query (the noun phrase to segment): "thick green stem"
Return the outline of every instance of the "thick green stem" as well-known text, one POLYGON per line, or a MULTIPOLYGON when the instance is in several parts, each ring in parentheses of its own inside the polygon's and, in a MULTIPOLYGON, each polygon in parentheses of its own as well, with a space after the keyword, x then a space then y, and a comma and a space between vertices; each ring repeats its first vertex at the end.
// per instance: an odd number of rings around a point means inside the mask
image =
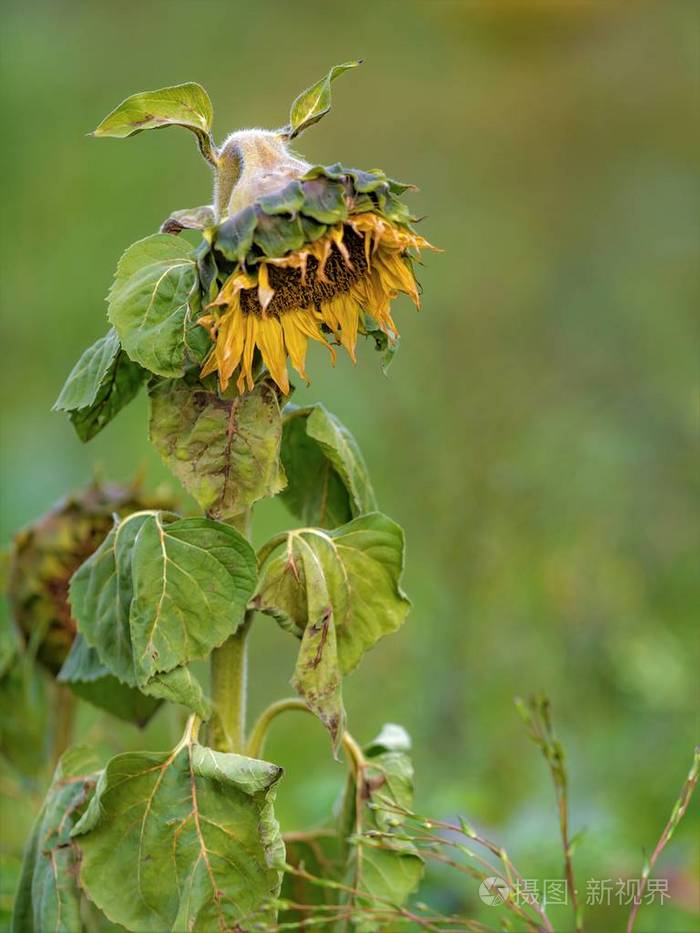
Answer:
POLYGON ((210 662, 212 698, 215 710, 215 721, 213 731, 214 744, 218 750, 231 752, 242 753, 245 743, 246 710, 247 700, 247 636, 252 620, 252 613, 248 612, 243 623, 232 637, 212 653, 210 662))
MULTIPOLYGON (((213 651, 210 658, 211 691, 215 714, 210 729, 209 741, 219 751, 242 753, 245 746, 247 692, 247 638, 253 617, 253 611, 247 611, 243 621, 236 632, 222 645, 213 651)), ((249 510, 230 523, 249 539, 251 531, 251 512, 249 510)))

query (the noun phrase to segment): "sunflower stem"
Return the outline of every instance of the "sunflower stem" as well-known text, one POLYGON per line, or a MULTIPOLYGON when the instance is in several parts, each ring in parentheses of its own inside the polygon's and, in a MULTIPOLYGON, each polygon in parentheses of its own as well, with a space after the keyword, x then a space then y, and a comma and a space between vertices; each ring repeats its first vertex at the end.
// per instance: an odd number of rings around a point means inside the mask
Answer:
MULTIPOLYGON (((247 610, 239 628, 219 647, 212 652, 210 659, 211 687, 214 715, 210 728, 209 742, 219 751, 242 753, 245 747, 247 692, 247 638, 253 619, 253 611, 247 610)), ((230 523, 250 540, 252 514, 249 510, 230 523)))

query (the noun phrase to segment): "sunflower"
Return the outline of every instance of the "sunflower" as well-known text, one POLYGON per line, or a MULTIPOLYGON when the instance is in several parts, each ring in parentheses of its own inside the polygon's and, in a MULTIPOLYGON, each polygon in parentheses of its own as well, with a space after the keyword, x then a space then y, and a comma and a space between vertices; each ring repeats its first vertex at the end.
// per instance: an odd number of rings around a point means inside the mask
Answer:
POLYGON ((411 216, 399 196, 410 187, 388 179, 381 171, 365 172, 338 165, 312 168, 296 159, 290 169, 271 171, 269 165, 256 165, 256 174, 244 169, 230 200, 238 209, 217 226, 205 231, 205 245, 198 255, 203 279, 211 279, 213 299, 198 322, 208 330, 213 346, 201 371, 202 378, 216 372, 223 391, 238 368, 237 387, 241 393, 254 387, 256 351, 283 394, 290 392, 286 358, 306 382, 305 358, 310 338, 326 346, 335 362, 335 344, 342 346, 354 362, 357 335, 379 328, 392 346, 399 335, 391 314, 391 302, 403 292, 419 307, 420 299, 412 264, 422 249, 434 248, 410 227, 411 216))

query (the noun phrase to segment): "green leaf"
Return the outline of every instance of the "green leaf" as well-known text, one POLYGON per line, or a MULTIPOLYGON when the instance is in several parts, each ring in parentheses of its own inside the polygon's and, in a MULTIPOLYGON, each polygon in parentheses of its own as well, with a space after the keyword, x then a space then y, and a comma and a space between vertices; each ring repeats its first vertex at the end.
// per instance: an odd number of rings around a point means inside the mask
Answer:
POLYGON ((70 587, 71 610, 87 643, 96 649, 107 669, 124 683, 162 695, 183 688, 183 703, 198 696, 196 711, 200 713, 203 699, 189 675, 179 674, 164 681, 161 676, 207 655, 236 630, 256 582, 255 552, 235 529, 204 518, 176 519, 159 512, 141 512, 117 523, 100 547, 74 574, 70 587))
POLYGON ((287 131, 290 139, 295 138, 306 129, 317 122, 330 110, 331 102, 331 82, 341 74, 361 64, 361 60, 347 62, 333 67, 324 77, 301 93, 295 100, 290 108, 289 125, 287 131))
POLYGON ((151 405, 150 438, 166 464, 207 514, 226 522, 244 512, 259 499, 274 495, 282 489, 285 481, 279 458, 282 430, 282 423, 277 395, 272 384, 266 381, 258 384, 252 392, 224 400, 200 384, 190 385, 184 380, 158 381, 150 390, 151 405))
POLYGON ((86 349, 70 373, 52 409, 56 411, 73 411, 91 406, 97 398, 99 391, 115 361, 120 349, 119 339, 115 330, 111 327, 107 334, 98 340, 90 347, 86 349))
POLYGON ((329 528, 336 527, 363 513, 375 510, 377 505, 366 465, 356 441, 346 427, 320 404, 304 408, 288 405, 284 411, 284 427, 281 451, 281 457, 287 478, 287 486, 282 495, 283 500, 293 514, 306 524, 329 528))
POLYGON ((77 696, 123 720, 143 727, 152 717, 160 705, 159 701, 153 697, 147 696, 139 690, 120 682, 101 661, 96 649, 89 646, 82 635, 78 634, 64 663, 57 677, 58 681, 67 684, 77 696))
POLYGON ((156 234, 135 243, 126 250, 119 261, 114 282, 110 291, 108 316, 118 334, 122 346, 130 358, 155 374, 167 377, 183 376, 185 368, 187 335, 196 325, 196 315, 199 309, 199 280, 192 246, 172 234, 156 234))
POLYGON ((85 351, 69 375, 52 410, 69 412, 71 420, 80 439, 85 442, 93 438, 136 395, 145 378, 145 371, 121 350, 116 331, 112 327, 108 333, 85 351))
POLYGON ((188 667, 182 666, 165 673, 155 675, 143 689, 152 697, 166 700, 170 702, 182 704, 191 710, 203 720, 208 720, 212 712, 211 702, 205 695, 199 682, 188 667))
POLYGON ((363 654, 385 635, 397 630, 404 620, 410 605, 400 587, 404 543, 401 528, 379 512, 362 516, 335 530, 303 529, 286 534, 284 554, 268 560, 263 569, 252 607, 270 615, 303 640, 292 684, 328 728, 336 746, 342 733, 343 715, 340 693, 342 678, 358 664, 363 654))
MULTIPOLYGON (((371 907, 386 909, 386 902, 400 908, 417 888, 424 874, 424 863, 413 843, 402 835, 402 809, 410 809, 413 801, 413 767, 409 754, 410 738, 400 726, 386 725, 378 737, 364 750, 366 761, 362 776, 365 792, 361 797, 362 809, 358 814, 356 807, 358 796, 354 779, 349 780, 341 812, 341 835, 348 839, 345 882, 357 891, 352 900, 358 908, 371 907)), ((391 929, 358 912, 357 930, 366 932, 391 929)))
POLYGON ((61 757, 52 782, 27 844, 13 914, 12 933, 75 933, 83 929, 80 912, 81 894, 77 879, 79 862, 77 848, 71 841, 71 833, 83 812, 97 781, 97 764, 92 751, 84 747, 73 747, 61 757))
POLYGON ((177 747, 171 753, 132 752, 116 756, 107 764, 89 808, 73 832, 82 853, 80 880, 88 895, 109 918, 133 931, 254 929, 255 923, 275 920, 266 902, 278 894, 285 849, 272 810, 276 785, 283 773, 279 766, 237 755, 220 753, 198 745, 190 727, 177 747))
POLYGON ((158 129, 174 125, 185 127, 195 133, 202 148, 206 150, 204 154, 211 156, 210 130, 213 118, 213 107, 205 89, 197 83, 192 82, 134 94, 124 100, 101 122, 91 135, 98 137, 126 138, 148 129, 158 129))
POLYGON ((172 213, 161 226, 160 232, 166 234, 172 234, 176 235, 184 229, 202 230, 214 226, 216 222, 214 208, 210 205, 206 205, 195 208, 179 210, 172 213))

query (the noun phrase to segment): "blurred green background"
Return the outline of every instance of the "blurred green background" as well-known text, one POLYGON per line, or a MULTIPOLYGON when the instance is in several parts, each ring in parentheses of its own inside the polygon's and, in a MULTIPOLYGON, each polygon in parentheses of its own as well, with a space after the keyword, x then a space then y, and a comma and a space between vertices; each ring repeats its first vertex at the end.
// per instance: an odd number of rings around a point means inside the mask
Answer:
MULTIPOLYGON (((697 439, 698 260, 700 256, 699 150, 700 7, 695 3, 308 2, 8 2, 2 40, 3 186, 2 541, 91 474, 96 464, 113 480, 144 470, 151 489, 169 478, 145 438, 147 410, 143 396, 87 448, 80 445, 67 420, 48 409, 82 349, 105 331, 105 297, 118 256, 132 241, 155 231, 171 210, 207 202, 211 179, 188 134, 173 129, 120 142, 91 140, 84 135, 128 93, 191 80, 203 82, 214 102, 217 137, 239 127, 282 125, 292 98, 336 62, 363 56, 367 64, 335 83, 332 113, 298 142, 308 160, 380 168, 421 188, 412 201, 423 234, 446 251, 428 256, 421 272, 425 309, 417 316, 406 298, 395 308, 403 345, 387 378, 368 345, 355 368, 345 359, 332 371, 321 351, 310 358, 311 387, 299 386, 295 401, 322 400, 352 429, 365 452, 382 509, 405 526, 408 544, 405 586, 415 605, 403 632, 380 644, 346 685, 350 728, 368 741, 386 720, 403 723, 414 737, 419 811, 443 819, 461 812, 507 849, 526 878, 561 878, 557 823, 550 781, 513 708, 514 695, 547 691, 569 759, 574 829, 588 828, 577 854, 581 889, 589 878, 638 877, 688 769, 697 732, 697 439)), ((284 829, 298 828, 323 819, 343 778, 315 721, 293 715, 277 724, 266 754, 288 769, 278 806, 284 829)), ((664 908, 642 908, 638 930, 696 931, 698 804, 693 805, 659 868, 673 895, 664 908)), ((288 692, 294 645, 262 616, 252 638, 251 711, 288 692)), ((3 768, 3 907, 9 907, 21 846, 40 794, 3 768)), ((161 711, 143 735, 85 707, 80 720, 85 736, 107 751, 169 745, 178 725, 161 711)), ((475 885, 449 876, 430 880, 425 897, 496 923, 496 912, 479 904, 475 885)), ((259 508, 255 536, 261 540, 290 519, 274 502, 259 508)), ((623 911, 591 909, 590 930, 621 929, 623 911)), ((570 929, 567 916, 556 914, 558 930, 570 929)))

